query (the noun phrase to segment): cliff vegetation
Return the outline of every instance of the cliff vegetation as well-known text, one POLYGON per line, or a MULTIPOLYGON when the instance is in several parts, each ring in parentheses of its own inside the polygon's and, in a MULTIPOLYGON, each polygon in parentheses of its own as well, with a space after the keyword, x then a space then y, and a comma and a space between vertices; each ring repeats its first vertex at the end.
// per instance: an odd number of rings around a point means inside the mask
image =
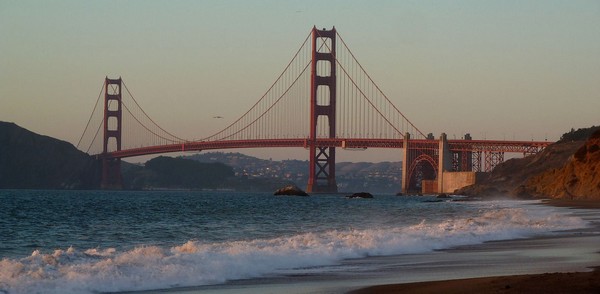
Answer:
POLYGON ((155 189, 159 188, 172 189, 211 189, 226 188, 229 178, 233 176, 232 168, 222 163, 203 163, 187 159, 159 156, 146 162, 144 166, 139 166, 131 165, 123 170, 124 183, 128 189, 155 189))

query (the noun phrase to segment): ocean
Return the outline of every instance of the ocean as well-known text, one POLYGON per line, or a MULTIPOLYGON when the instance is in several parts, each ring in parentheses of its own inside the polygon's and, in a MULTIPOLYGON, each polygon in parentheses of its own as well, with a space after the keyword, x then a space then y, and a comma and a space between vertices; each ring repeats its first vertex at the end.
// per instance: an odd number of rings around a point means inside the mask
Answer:
POLYGON ((273 196, 269 193, 215 192, 209 191, 84 191, 0 190, 0 293, 92 293, 189 289, 213 290, 243 281, 253 285, 272 279, 284 284, 296 277, 332 276, 336 273, 369 271, 373 263, 365 261, 388 260, 402 256, 431 256, 442 250, 483 243, 489 241, 544 237, 588 227, 590 222, 583 216, 571 213, 567 210, 541 205, 532 205, 538 201, 438 201, 434 196, 410 196, 374 195, 375 199, 348 199, 341 195, 314 195, 310 197, 273 196))

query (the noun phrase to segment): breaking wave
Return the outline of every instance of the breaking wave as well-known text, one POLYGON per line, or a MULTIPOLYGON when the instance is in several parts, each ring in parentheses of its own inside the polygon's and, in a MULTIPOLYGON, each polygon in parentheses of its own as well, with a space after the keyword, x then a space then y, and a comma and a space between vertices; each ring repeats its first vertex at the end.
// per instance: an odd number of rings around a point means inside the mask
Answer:
POLYGON ((113 248, 78 249, 74 248, 60 249, 50 253, 35 251, 28 257, 17 259, 4 258, 0 263, 0 293, 89 293, 159 289, 224 283, 228 280, 250 278, 276 274, 287 269, 333 265, 344 259, 380 255, 389 255, 427 252, 432 250, 493 240, 521 238, 553 231, 584 227, 587 223, 580 218, 559 213, 555 210, 508 207, 482 211, 474 217, 462 218, 452 218, 439 222, 424 221, 415 225, 388 228, 333 230, 266 239, 209 243, 192 240, 175 247, 141 246, 130 250, 120 251, 113 248))

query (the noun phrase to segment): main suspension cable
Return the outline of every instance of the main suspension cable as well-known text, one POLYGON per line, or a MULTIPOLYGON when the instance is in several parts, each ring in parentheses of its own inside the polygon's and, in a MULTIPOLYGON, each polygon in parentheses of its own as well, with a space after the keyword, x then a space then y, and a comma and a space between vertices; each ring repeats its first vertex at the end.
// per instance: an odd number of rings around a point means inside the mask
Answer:
MULTIPOLYGON (((80 145, 82 140, 85 135, 90 124, 94 114, 96 110, 103 92, 104 92, 105 82, 102 85, 100 92, 97 99, 94 107, 91 113, 85 128, 76 146, 76 148, 79 148, 80 145)), ((88 150, 89 152, 89 147, 88 150)))

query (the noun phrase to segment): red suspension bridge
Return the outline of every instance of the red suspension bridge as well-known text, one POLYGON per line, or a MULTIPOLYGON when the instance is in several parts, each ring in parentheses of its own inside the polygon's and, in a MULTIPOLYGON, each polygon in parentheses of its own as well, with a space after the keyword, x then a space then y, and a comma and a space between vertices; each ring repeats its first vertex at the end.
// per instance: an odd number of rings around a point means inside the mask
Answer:
POLYGON ((549 142, 473 140, 467 134, 463 140, 447 140, 443 134, 438 140, 431 135, 426 136, 395 106, 363 68, 336 30, 320 30, 313 28, 280 75, 259 100, 245 113, 221 131, 202 139, 192 140, 181 138, 164 129, 144 111, 122 79, 112 79, 106 78, 86 127, 78 143, 78 147, 102 161, 102 188, 117 188, 121 186, 120 162, 122 158, 172 152, 240 148, 298 147, 309 149, 309 175, 307 192, 338 192, 335 176, 336 148, 403 148, 402 188, 403 192, 420 190, 425 182, 434 183, 430 192, 444 192, 443 180, 445 172, 462 171, 469 172, 490 171, 503 160, 506 152, 521 153, 525 155, 535 153, 546 147, 549 142))

